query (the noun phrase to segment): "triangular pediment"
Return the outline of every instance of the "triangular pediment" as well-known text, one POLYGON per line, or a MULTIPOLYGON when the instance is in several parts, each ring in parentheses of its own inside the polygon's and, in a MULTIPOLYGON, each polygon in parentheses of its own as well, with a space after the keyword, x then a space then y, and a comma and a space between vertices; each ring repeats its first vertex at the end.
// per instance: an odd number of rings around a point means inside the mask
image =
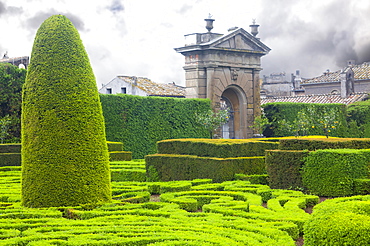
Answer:
POLYGON ((267 53, 271 50, 258 39, 241 28, 238 29, 216 40, 211 41, 209 44, 210 47, 224 49, 239 50, 252 51, 265 52, 267 53))

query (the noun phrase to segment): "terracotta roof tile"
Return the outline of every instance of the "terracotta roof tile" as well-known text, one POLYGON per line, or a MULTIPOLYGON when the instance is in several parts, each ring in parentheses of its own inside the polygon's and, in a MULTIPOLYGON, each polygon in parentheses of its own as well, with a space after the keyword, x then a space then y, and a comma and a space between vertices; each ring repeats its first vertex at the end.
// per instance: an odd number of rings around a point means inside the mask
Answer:
POLYGON ((118 78, 139 88, 147 93, 148 95, 153 96, 168 96, 185 97, 185 87, 179 86, 176 85, 171 83, 167 84, 163 84, 154 82, 147 78, 142 77, 126 76, 118 76, 118 78), (136 83, 135 85, 135 81, 136 79, 136 83))
MULTIPOLYGON (((334 72, 328 72, 320 76, 310 79, 306 79, 301 82, 301 84, 322 83, 339 82, 340 80, 340 74, 342 73, 342 69, 334 72)), ((353 65, 351 66, 353 71, 354 71, 354 79, 357 80, 370 80, 370 62, 366 62, 358 65, 353 65)), ((350 66, 347 66, 344 70, 345 73, 349 68, 350 70, 350 66)))
POLYGON ((362 101, 368 98, 368 94, 366 93, 354 93, 356 94, 352 94, 347 98, 343 98, 339 95, 326 94, 316 95, 293 96, 265 98, 261 99, 261 105, 268 103, 283 102, 307 103, 339 103, 348 105, 355 102, 360 101, 362 101))

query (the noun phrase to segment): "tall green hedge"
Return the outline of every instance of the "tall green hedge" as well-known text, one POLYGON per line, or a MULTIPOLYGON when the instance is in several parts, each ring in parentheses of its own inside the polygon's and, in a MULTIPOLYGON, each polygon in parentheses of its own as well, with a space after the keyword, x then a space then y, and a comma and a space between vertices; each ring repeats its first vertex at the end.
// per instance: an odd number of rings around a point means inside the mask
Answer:
POLYGON ((205 99, 189 99, 175 98, 153 97, 144 97, 121 94, 115 95, 100 95, 106 127, 107 140, 123 142, 125 150, 132 151, 134 159, 144 158, 145 155, 157 153, 156 142, 164 139, 183 138, 209 138, 210 134, 206 129, 198 125, 195 120, 195 113, 203 112, 210 109, 210 101, 205 99))
MULTIPOLYGON (((327 112, 335 113, 335 121, 337 121, 337 127, 331 130, 330 136, 343 137, 347 134, 347 125, 346 118, 347 114, 346 109, 346 105, 342 104, 329 104, 307 103, 299 103, 281 102, 276 103, 269 103, 262 105, 265 115, 270 123, 268 127, 264 130, 263 134, 268 137, 275 136, 273 137, 281 136, 290 136, 295 135, 288 128, 281 124, 281 121, 284 120, 288 123, 291 123, 298 118, 298 113, 307 110, 308 108, 313 109, 313 113, 309 118, 313 119, 319 123, 324 117, 327 112)), ((318 127, 314 127, 309 129, 306 135, 324 135, 323 130, 318 127)))
POLYGON ((78 33, 74 26, 64 15, 54 15, 45 20, 38 30, 35 38, 26 80, 23 90, 22 133, 22 202, 25 207, 74 206, 80 204, 108 202, 111 198, 109 159, 103 117, 95 79, 88 57, 78 33))

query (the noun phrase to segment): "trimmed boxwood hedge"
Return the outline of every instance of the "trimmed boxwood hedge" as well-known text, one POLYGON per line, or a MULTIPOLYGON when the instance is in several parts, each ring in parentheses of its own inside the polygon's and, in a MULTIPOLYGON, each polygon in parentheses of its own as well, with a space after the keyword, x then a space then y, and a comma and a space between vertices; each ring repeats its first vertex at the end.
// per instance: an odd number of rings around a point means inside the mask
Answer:
POLYGON ((303 174, 302 175, 303 185, 313 194, 323 196, 345 196, 354 195, 354 180, 359 179, 368 178, 369 172, 368 164, 369 162, 369 150, 336 149, 329 149, 325 150, 319 150, 309 153, 307 157, 304 158, 303 174))
POLYGON ((286 150, 307 150, 328 149, 370 149, 370 138, 289 138, 287 139, 280 139, 279 149, 286 150))
POLYGON ((0 153, 0 166, 20 166, 21 160, 21 154, 19 153, 0 153))
POLYGON ((161 181, 182 180, 190 180, 200 178, 209 178, 216 182, 221 182, 233 179, 236 173, 253 174, 265 174, 265 162, 264 157, 249 157, 227 158, 197 157, 199 156, 182 155, 155 154, 145 156, 147 174, 149 179, 155 173, 161 181), (156 172, 153 172, 153 167, 154 169, 156 172))
POLYGON ((210 109, 210 100, 206 99, 193 99, 175 98, 153 97, 145 97, 122 94, 115 95, 100 95, 106 126, 107 141, 118 141, 124 144, 125 150, 133 152, 133 159, 141 159, 148 154, 153 154, 157 152, 156 142, 165 139, 188 138, 210 138, 210 133, 208 130, 196 123, 195 117, 195 113, 203 112, 210 109))
POLYGON ((111 198, 109 158, 103 116, 95 79, 88 57, 77 30, 65 16, 59 15, 54 15, 45 20, 38 30, 35 38, 25 84, 23 90, 22 131, 22 202, 25 207, 75 206, 79 204, 109 202, 111 198))
POLYGON ((370 195, 365 196, 360 196, 341 198, 330 199, 323 202, 314 207, 313 214, 305 224, 304 227, 304 245, 311 246, 342 245, 361 246, 366 245, 370 245, 370 195))
POLYGON ((21 153, 21 144, 13 143, 15 144, 0 144, 0 153, 21 153))
POLYGON ((243 157, 263 156, 265 155, 264 151, 267 149, 278 149, 278 142, 263 141, 259 141, 255 139, 171 139, 157 142, 158 150, 158 154, 175 154, 192 155, 208 157, 226 158, 243 157))
POLYGON ((308 151, 284 150, 267 150, 265 158, 266 166, 266 171, 268 175, 268 180, 270 188, 283 189, 303 189, 303 186, 301 174, 301 170, 304 165, 303 158, 308 155, 308 151))

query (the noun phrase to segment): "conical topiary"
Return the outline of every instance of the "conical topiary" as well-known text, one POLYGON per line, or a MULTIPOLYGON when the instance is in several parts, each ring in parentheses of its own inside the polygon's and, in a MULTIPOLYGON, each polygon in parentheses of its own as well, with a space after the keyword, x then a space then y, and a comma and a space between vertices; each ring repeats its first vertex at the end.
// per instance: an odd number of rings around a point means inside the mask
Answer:
POLYGON ((110 176, 108 151, 106 142, 104 120, 95 79, 87 54, 84 48, 78 32, 73 25, 65 16, 55 15, 44 21, 38 30, 35 38, 25 84, 23 89, 22 130, 22 204, 27 207, 40 207, 73 206, 81 204, 93 204, 107 202, 111 200, 110 176))

